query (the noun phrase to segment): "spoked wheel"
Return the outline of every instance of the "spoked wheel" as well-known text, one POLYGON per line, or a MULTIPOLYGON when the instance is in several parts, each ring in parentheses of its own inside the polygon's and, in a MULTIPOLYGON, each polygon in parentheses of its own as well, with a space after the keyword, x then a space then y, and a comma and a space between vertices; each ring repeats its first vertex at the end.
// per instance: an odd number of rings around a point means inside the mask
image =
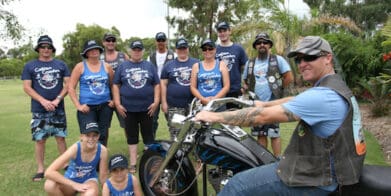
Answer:
POLYGON ((171 161, 153 187, 150 187, 149 184, 155 174, 163 161, 163 157, 158 153, 154 151, 148 150, 144 152, 144 153, 140 161, 139 175, 140 181, 144 194, 148 196, 163 195, 198 195, 197 187, 197 183, 195 179, 195 174, 194 169, 191 163, 188 158, 184 158, 179 169, 178 168, 180 162, 176 160, 171 161))

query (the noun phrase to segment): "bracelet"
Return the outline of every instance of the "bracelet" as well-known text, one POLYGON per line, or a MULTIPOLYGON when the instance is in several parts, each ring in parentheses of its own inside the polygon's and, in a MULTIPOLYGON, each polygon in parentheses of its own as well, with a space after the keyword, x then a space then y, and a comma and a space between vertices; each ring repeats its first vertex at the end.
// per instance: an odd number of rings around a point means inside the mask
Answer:
POLYGON ((59 95, 59 96, 56 97, 57 99, 62 100, 63 98, 63 97, 59 95))

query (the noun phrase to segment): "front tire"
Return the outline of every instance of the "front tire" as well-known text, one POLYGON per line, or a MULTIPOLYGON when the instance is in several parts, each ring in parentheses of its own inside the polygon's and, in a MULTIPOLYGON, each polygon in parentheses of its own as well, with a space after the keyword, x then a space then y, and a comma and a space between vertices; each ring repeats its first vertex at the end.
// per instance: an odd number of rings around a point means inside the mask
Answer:
POLYGON ((162 175, 157 181, 157 182, 153 187, 149 187, 149 182, 152 180, 153 176, 157 171, 164 159, 161 154, 151 150, 146 150, 140 160, 139 175, 140 182, 144 193, 146 196, 165 195, 171 195, 169 194, 177 195, 178 193, 182 193, 178 195, 198 195, 197 186, 197 182, 195 178, 195 172, 193 167, 191 163, 187 157, 185 157, 181 165, 181 167, 178 171, 179 160, 173 159, 168 165, 165 169, 162 175), (194 181, 193 185, 191 183, 194 181))

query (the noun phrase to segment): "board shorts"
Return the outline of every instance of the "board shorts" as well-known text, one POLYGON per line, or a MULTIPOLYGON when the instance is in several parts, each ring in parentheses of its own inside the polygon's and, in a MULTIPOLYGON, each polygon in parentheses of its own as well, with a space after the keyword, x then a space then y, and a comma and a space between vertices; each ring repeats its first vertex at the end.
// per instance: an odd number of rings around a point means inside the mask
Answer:
POLYGON ((46 139, 51 136, 62 137, 66 138, 67 134, 67 128, 65 111, 59 110, 54 110, 56 111, 48 112, 33 112, 32 115, 32 119, 30 124, 31 128, 32 138, 33 141, 37 141, 41 140, 46 139))

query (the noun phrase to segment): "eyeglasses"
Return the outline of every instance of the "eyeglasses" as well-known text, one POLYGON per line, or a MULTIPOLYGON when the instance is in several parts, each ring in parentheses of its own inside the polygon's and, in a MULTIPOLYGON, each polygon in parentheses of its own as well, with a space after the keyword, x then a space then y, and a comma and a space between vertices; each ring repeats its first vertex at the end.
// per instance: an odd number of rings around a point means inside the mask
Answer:
POLYGON ((104 40, 107 42, 111 42, 115 43, 116 41, 116 39, 108 39, 104 40))
POLYGON ((53 47, 49 45, 43 45, 39 46, 39 48, 44 49, 54 50, 53 49, 53 47))
POLYGON ((205 48, 202 48, 202 51, 206 52, 204 51, 211 51, 215 49, 211 47, 203 47, 205 48))
POLYGON ((158 39, 155 41, 160 42, 165 42, 167 40, 163 39, 158 39))
POLYGON ((302 59, 305 62, 311 62, 316 60, 320 57, 325 56, 328 54, 326 53, 321 53, 323 52, 320 53, 316 55, 308 55, 298 56, 294 58, 294 60, 297 65, 301 63, 302 59))
POLYGON ((254 44, 257 45, 263 44, 264 45, 269 44, 269 42, 267 41, 258 41, 254 44))

